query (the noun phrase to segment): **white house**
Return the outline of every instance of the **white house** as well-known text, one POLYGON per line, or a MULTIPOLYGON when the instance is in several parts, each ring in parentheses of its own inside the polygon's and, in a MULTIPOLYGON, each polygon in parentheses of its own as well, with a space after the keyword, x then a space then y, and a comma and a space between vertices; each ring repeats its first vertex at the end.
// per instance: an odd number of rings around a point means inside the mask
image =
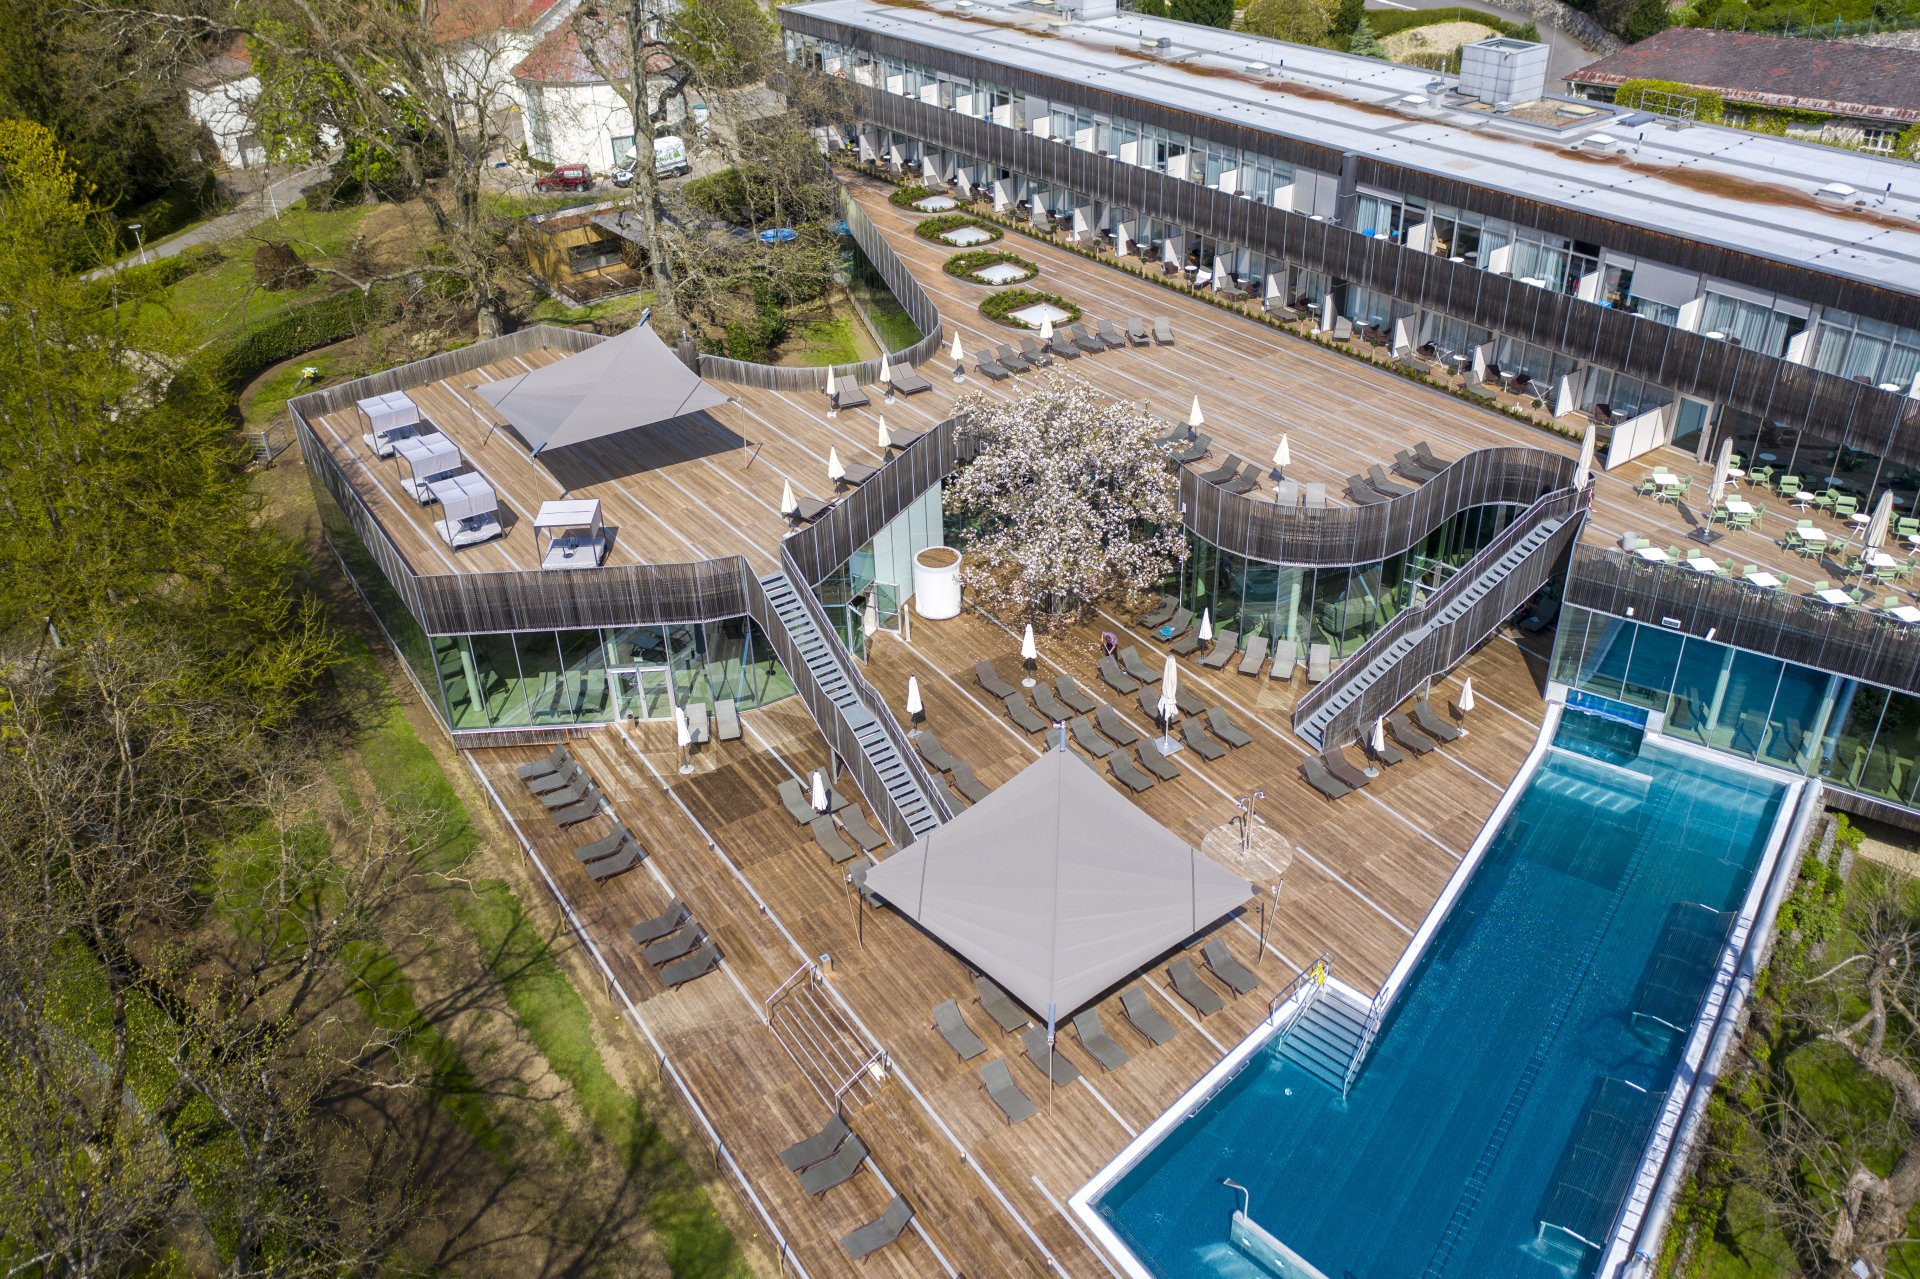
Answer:
POLYGON ((207 130, 222 162, 232 168, 249 168, 265 163, 265 150, 256 133, 251 115, 261 85, 251 66, 251 56, 243 36, 236 36, 226 50, 187 76, 187 109, 191 118, 207 130))
POLYGON ((578 0, 439 0, 431 14, 432 28, 446 58, 446 73, 450 91, 469 111, 483 114, 514 143, 521 139, 521 123, 513 118, 523 111, 523 96, 514 75, 516 66, 554 33, 566 27, 578 0))
MULTIPOLYGON (((525 115, 527 152, 535 159, 547 163, 580 163, 602 172, 625 162, 635 153, 635 131, 631 113, 614 89, 600 76, 581 47, 577 25, 565 22, 556 27, 514 70, 525 115)), ((674 61, 663 49, 649 53, 648 72, 659 77, 657 94, 664 94, 669 86, 665 76, 673 70, 674 61)), ((668 123, 684 112, 677 100, 668 104, 668 123)), ((622 65, 616 54, 611 59, 618 72, 622 65)))

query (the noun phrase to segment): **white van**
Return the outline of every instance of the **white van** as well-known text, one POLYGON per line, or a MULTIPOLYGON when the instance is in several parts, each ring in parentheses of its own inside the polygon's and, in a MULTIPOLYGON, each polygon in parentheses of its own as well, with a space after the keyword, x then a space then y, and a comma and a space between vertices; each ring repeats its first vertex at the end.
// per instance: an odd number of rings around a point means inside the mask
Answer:
MULTIPOLYGON (((654 171, 657 178, 667 178, 691 171, 685 141, 677 136, 667 136, 654 139, 654 171)), ((614 185, 624 188, 631 185, 633 178, 633 159, 630 155, 612 174, 614 185)))

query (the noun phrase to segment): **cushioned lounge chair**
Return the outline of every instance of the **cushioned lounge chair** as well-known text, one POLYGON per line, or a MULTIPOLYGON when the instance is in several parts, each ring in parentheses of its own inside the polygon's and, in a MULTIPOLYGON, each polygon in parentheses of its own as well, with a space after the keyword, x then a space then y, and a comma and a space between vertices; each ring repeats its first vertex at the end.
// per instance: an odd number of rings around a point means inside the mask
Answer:
POLYGON ((988 1014, 1005 1032, 1012 1033, 1023 1029, 1031 1024, 1029 1018, 997 984, 985 976, 975 977, 975 984, 977 1000, 988 1014))
POLYGON ((841 1246, 850 1259, 857 1262, 893 1243, 913 1220, 913 1210, 902 1197, 896 1195, 881 1216, 849 1233, 840 1240, 841 1246))
POLYGON ((788 779, 778 784, 777 789, 783 804, 791 817, 799 824, 808 824, 818 816, 810 803, 806 787, 798 779, 788 779))
POLYGON ((1121 993, 1122 1009, 1129 1023, 1155 1046, 1161 1046, 1171 1041, 1176 1035, 1176 1027, 1153 1007, 1143 988, 1136 986, 1127 989, 1121 993))
POLYGON ((1052 687, 1046 681, 1039 681, 1030 692, 1035 708, 1051 722, 1062 722, 1072 717, 1073 712, 1055 697, 1052 687))
POLYGON ((865 851, 872 852, 886 845, 890 840, 873 826, 861 808, 857 806, 849 806, 838 814, 845 829, 865 851))
POLYGON ((966 1023, 955 1000, 947 1000, 936 1006, 933 1010, 936 1027, 949 1046, 954 1049, 961 1061, 969 1060, 987 1051, 987 1046, 966 1023))
POLYGON ((1175 340, 1173 328, 1169 317, 1155 317, 1152 326, 1153 339, 1157 345, 1173 345, 1175 340))
POLYGON ((549 816, 562 829, 587 821, 598 815, 601 810, 601 797, 596 788, 589 787, 590 793, 577 803, 558 809, 550 811, 549 816))
POLYGON ((1226 943, 1217 937, 1208 941, 1202 948, 1202 958, 1211 972, 1238 995, 1245 995, 1259 988, 1258 978, 1234 957, 1226 943))
POLYGON ((1249 676, 1258 676, 1267 657, 1269 649, 1269 640, 1266 636, 1256 635, 1249 638, 1246 648, 1240 658, 1238 669, 1241 674, 1249 676))
MULTIPOLYGON (((1169 643, 1184 635, 1192 627, 1194 619, 1191 610, 1181 607, 1169 621, 1153 631, 1153 637, 1163 643, 1169 643)), ((1138 671, 1133 670, 1132 662, 1127 662, 1129 671, 1139 677, 1138 671)), ((1125 658, 1123 650, 1123 662, 1125 658)))
POLYGON ((849 409, 867 406, 870 401, 864 389, 850 377, 837 379, 833 402, 837 409, 849 409))
POLYGON ((1221 1011, 1225 1006, 1224 1002, 1216 992, 1204 982, 1187 957, 1183 956, 1174 960, 1167 971, 1176 993, 1203 1017, 1221 1011))
POLYGON ((1142 767, 1162 781, 1172 781, 1184 776, 1184 771, 1171 759, 1161 754, 1157 745, 1152 740, 1140 743, 1137 750, 1142 767))
POLYGON ((976 680, 984 690, 996 697, 1003 698, 1017 695, 1019 690, 1000 676, 991 661, 983 661, 976 664, 975 670, 976 680))
POLYGON ((738 708, 736 699, 720 699, 714 703, 715 736, 722 741, 740 740, 742 736, 742 730, 738 714, 738 708))
POLYGON ((1290 683, 1295 675, 1298 664, 1298 646, 1295 640, 1281 639, 1274 642, 1272 664, 1269 671, 1269 678, 1290 683))
POLYGON ((1224 668, 1238 652, 1238 632, 1227 629, 1223 629, 1216 632, 1212 648, 1199 660, 1202 666, 1214 669, 1224 668))
POLYGON ((1102 679, 1109 687, 1122 694, 1131 693, 1137 690, 1141 685, 1123 670, 1112 656, 1102 656, 1099 665, 1099 672, 1102 679))
POLYGON ((690 912, 683 902, 676 898, 672 901, 667 909, 659 915, 630 927, 628 933, 635 943, 644 946, 660 940, 678 930, 690 917, 690 912))
POLYGON ((1002 699, 1007 715, 1015 725, 1030 733, 1044 732, 1049 726, 1048 721, 1035 713, 1024 694, 1017 692, 1002 699))
POLYGON ((1096 733, 1087 717, 1083 716, 1075 716, 1069 722, 1070 731, 1076 743, 1090 755, 1097 759, 1104 759, 1113 752, 1114 748, 1096 733))
POLYGON ((1140 770, 1129 753, 1125 751, 1115 751, 1107 757, 1107 765, 1114 776, 1135 793, 1142 793, 1157 784, 1152 776, 1140 770))
POLYGON ((1129 676, 1143 683, 1157 683, 1161 677, 1161 671, 1144 661, 1135 646, 1129 645, 1120 649, 1117 655, 1118 661, 1129 676))
POLYGON ((962 759, 955 757, 949 771, 951 775, 950 783, 969 803, 978 803, 985 799, 990 792, 988 788, 979 781, 970 763, 962 759))
MULTIPOLYGON (((565 745, 555 747, 549 755, 516 768, 516 776, 525 781, 560 772, 573 763, 570 753, 565 745)), ((1170 597, 1162 597, 1168 599, 1168 615, 1171 615, 1172 602, 1170 597)))
POLYGON ((896 394, 911 395, 930 390, 932 385, 929 380, 912 367, 901 364, 894 364, 890 369, 891 384, 896 394))
POLYGON ((1302 775, 1309 785, 1330 800, 1338 800, 1353 792, 1352 788, 1333 776, 1320 757, 1308 756, 1300 765, 1302 775))
POLYGON ((845 863, 858 855, 858 851, 843 839, 831 816, 823 814, 814 817, 809 823, 812 834, 816 842, 835 864, 845 863))
POLYGON ((1232 723, 1224 707, 1217 705, 1207 707, 1205 717, 1210 731, 1229 746, 1237 749, 1252 744, 1253 736, 1232 723))
POLYGON ((837 1115, 831 1115, 821 1131, 782 1150, 781 1159, 790 1170, 799 1173, 829 1157, 839 1150, 851 1133, 844 1121, 837 1115))
POLYGON ((1331 675, 1331 645, 1324 643, 1313 643, 1308 646, 1307 679, 1310 684, 1322 682, 1331 675))
POLYGON ((688 957, 668 965, 660 970, 660 979, 671 990, 708 974, 718 968, 722 955, 710 940, 688 957))
POLYGON ((1089 1008, 1073 1017, 1073 1025, 1083 1047, 1105 1071, 1112 1071, 1126 1064, 1130 1059, 1129 1055, 1104 1029, 1097 1010, 1089 1008))
POLYGON ((1150 344, 1151 338, 1146 322, 1142 316, 1131 316, 1127 322, 1127 335, 1131 343, 1136 346, 1144 346, 1150 344))
POLYGON ((809 1195, 817 1195, 852 1180, 867 1157, 868 1151, 857 1135, 850 1135, 834 1154, 814 1165, 799 1175, 800 1185, 809 1195))
POLYGON ((1433 710, 1428 699, 1423 697, 1413 703, 1412 713, 1414 721, 1423 732, 1443 744, 1453 742, 1464 736, 1463 730, 1445 720, 1433 710))
POLYGON ((1107 737, 1122 746, 1129 746, 1142 740, 1139 732, 1126 722, 1116 709, 1109 705, 1102 705, 1095 711, 1095 721, 1101 732, 1107 737))
POLYGON ((1179 605, 1175 597, 1162 594, 1160 598, 1160 603, 1155 609, 1137 619, 1139 625, 1150 629, 1163 624, 1171 618, 1179 605))
POLYGON ((1080 688, 1073 676, 1063 674, 1057 677, 1054 682, 1060 701, 1077 713, 1085 715, 1093 713, 1099 703, 1080 688))
POLYGON ((687 956, 708 940, 704 928, 694 921, 688 921, 682 928, 662 939, 643 948, 643 957, 649 965, 658 967, 687 956))
POLYGON ((1318 758, 1329 774, 1343 784, 1354 790, 1364 788, 1373 780, 1365 771, 1354 767, 1338 748, 1323 752, 1318 758))
POLYGON ((1227 754, 1227 748, 1215 741, 1206 731, 1200 720, 1190 717, 1180 721, 1180 731, 1187 745, 1197 754, 1210 761, 1218 760, 1227 754))
POLYGON ((1028 1028, 1022 1036, 1026 1057, 1043 1076, 1047 1075, 1051 1062, 1052 1082, 1057 1086, 1064 1086, 1080 1079, 1080 1073, 1073 1063, 1058 1052, 1057 1046, 1049 1047, 1045 1029, 1036 1025, 1028 1028))
POLYGON ((984 1064, 980 1070, 982 1086, 1007 1120, 1011 1127, 1037 1115, 1039 1110, 1016 1084, 1004 1060, 997 1059, 984 1064))
POLYGON ((587 863, 585 868, 593 881, 600 882, 626 872, 639 865, 646 858, 646 852, 638 843, 629 840, 621 850, 609 856, 587 863))
POLYGON ((954 758, 938 741, 930 730, 922 729, 911 735, 917 751, 926 762, 941 772, 950 772, 954 766, 954 758))
POLYGON ((1386 716, 1386 728, 1396 742, 1419 755, 1425 755, 1439 748, 1440 743, 1418 730, 1404 712, 1386 716))

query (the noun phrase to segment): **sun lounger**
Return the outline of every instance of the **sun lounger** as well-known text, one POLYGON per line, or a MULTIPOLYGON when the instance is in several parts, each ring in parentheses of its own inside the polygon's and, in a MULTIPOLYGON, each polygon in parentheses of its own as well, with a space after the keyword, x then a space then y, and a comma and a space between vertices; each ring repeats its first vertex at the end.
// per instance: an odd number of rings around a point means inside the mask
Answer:
POLYGON ((677 897, 670 904, 666 911, 659 915, 630 927, 629 934, 635 943, 644 946, 660 940, 678 930, 690 916, 690 911, 677 897))
POLYGON ((587 821, 598 815, 601 810, 601 800, 598 790, 590 787, 590 794, 576 803, 560 809, 549 811, 549 817, 562 829, 587 821))
POLYGON ((1316 684, 1328 678, 1331 672, 1331 646, 1325 643, 1314 643, 1309 645, 1307 679, 1310 684, 1316 684))
POLYGON ((1114 777, 1136 794, 1142 793, 1157 784, 1154 778, 1137 766, 1132 755, 1126 751, 1115 751, 1107 756, 1107 764, 1114 777))
MULTIPOLYGON (((1156 729, 1166 727, 1166 717, 1158 701, 1159 696, 1153 688, 1142 688, 1137 695, 1141 711, 1156 729)), ((1170 718, 1178 719, 1176 698, 1176 714, 1170 718)))
POLYGON ((703 744, 711 741, 712 736, 709 721, 707 704, 695 701, 688 704, 685 708, 688 724, 690 741, 695 744, 703 744))
POLYGON ((643 957, 649 965, 658 967, 687 956, 708 939, 703 927, 690 920, 683 928, 653 944, 643 948, 643 957))
MULTIPOLYGON (((574 763, 566 745, 556 747, 550 754, 540 759, 516 768, 516 774, 522 781, 530 781, 540 777, 562 772, 574 763)), ((1168 601, 1168 614, 1171 614, 1172 601, 1168 596, 1168 601)))
POLYGON ((1237 476, 1221 484, 1220 487, 1226 492, 1237 495, 1244 495, 1252 492, 1259 486, 1261 471, 1259 467, 1251 463, 1244 463, 1240 472, 1237 476))
POLYGON ((1121 669, 1117 661, 1112 656, 1103 656, 1099 664, 1099 672, 1103 681, 1117 692, 1124 694, 1136 691, 1140 686, 1138 682, 1121 669))
POLYGON ((597 792, 595 785, 584 772, 576 772, 571 780, 563 787, 538 796, 542 804, 550 811, 570 806, 597 792))
POLYGON ((1269 640, 1264 636, 1257 635, 1250 638, 1238 664, 1238 669, 1241 674, 1248 676, 1258 676, 1265 661, 1269 650, 1269 640))
POLYGON ((1367 469, 1367 477, 1374 489, 1390 497, 1400 497, 1412 494, 1415 490, 1391 480, 1379 464, 1371 464, 1367 469))
POLYGON ((1075 716, 1069 722, 1070 731, 1076 743, 1090 755, 1097 759, 1103 759, 1112 753, 1114 748, 1097 734, 1086 716, 1075 716))
POLYGON ((1068 328, 1067 334, 1071 341, 1083 352, 1089 354, 1099 354, 1108 349, 1108 345, 1084 325, 1073 325, 1068 328))
POLYGON ((1419 730, 1403 712, 1386 717, 1386 729, 1398 743, 1418 755, 1425 755, 1439 749, 1439 743, 1419 730))
POLYGON ((1333 776, 1319 756, 1309 756, 1299 765, 1302 775, 1309 785, 1330 800, 1338 800, 1351 793, 1353 788, 1333 776))
POLYGON ((1021 1030, 1030 1024, 1029 1018, 996 983, 984 976, 977 976, 974 981, 978 1001, 991 1018, 1006 1032, 1011 1033, 1021 1030))
POLYGON ((1119 650, 1117 658, 1126 673, 1134 679, 1144 683, 1157 683, 1161 677, 1161 671, 1144 662, 1134 645, 1129 645, 1119 650))
POLYGON ((994 380, 1006 380, 1012 376, 1011 371, 983 354, 976 359, 976 371, 994 380))
POLYGON ((1423 697, 1415 701, 1412 708, 1413 719, 1422 732, 1443 744, 1455 741, 1464 735, 1463 730, 1441 718, 1431 707, 1427 698, 1423 697))
POLYGON ((800 1185, 809 1195, 817 1195, 847 1182, 855 1176, 869 1153, 857 1135, 849 1135, 834 1154, 799 1174, 800 1185))
POLYGON ((1407 756, 1396 747, 1391 740, 1383 739, 1378 750, 1373 749, 1371 743, 1364 744, 1364 753, 1375 762, 1389 766, 1406 762, 1407 756))
POLYGON ((831 816, 822 814, 815 816, 809 823, 812 834, 816 842, 835 864, 843 863, 858 855, 858 851, 843 839, 831 816))
POLYGON ((821 1131, 782 1150, 780 1158, 791 1171, 802 1172, 836 1153, 852 1133, 840 1116, 832 1114, 821 1131))
POLYGON ((1232 723, 1224 707, 1216 705, 1207 708, 1205 716, 1208 727, 1214 736, 1225 742, 1230 746, 1237 749, 1251 744, 1253 740, 1252 736, 1232 723))
POLYGON ((790 523, 810 523, 819 519, 831 509, 831 504, 809 496, 798 496, 796 500, 796 508, 789 514, 790 523))
POLYGON ((1141 740, 1141 736, 1111 705, 1102 705, 1095 711, 1095 721, 1102 734, 1122 746, 1129 746, 1141 740))
POLYGON ((1175 597, 1163 594, 1157 607, 1145 615, 1137 619, 1140 626, 1151 629, 1163 624, 1170 620, 1179 605, 1175 597))
POLYGON ((1046 681, 1039 681, 1030 692, 1035 708, 1050 722, 1063 722, 1070 718, 1073 712, 1055 697, 1051 686, 1046 681))
POLYGON ((987 1046, 966 1023, 955 1000, 947 1000, 933 1008, 936 1027, 949 1046, 954 1049, 961 1061, 969 1060, 987 1051, 987 1046))
POLYGON ((954 758, 938 741, 930 730, 923 729, 911 735, 918 752, 926 762, 942 773, 950 771, 954 768, 954 758))
POLYGON ((1053 356, 1039 345, 1036 339, 1032 337, 1026 337, 1021 340, 1021 351, 1024 358, 1034 367, 1044 367, 1052 363, 1053 356))
POLYGON ((600 882, 630 870, 639 865, 646 858, 646 852, 638 843, 629 840, 621 851, 588 863, 585 867, 592 881, 600 882))
POLYGON ((1423 483, 1435 477, 1440 472, 1429 468, 1405 450, 1396 451, 1393 467, 1395 471, 1418 483, 1423 483))
POLYGON ((1155 1046, 1162 1046, 1175 1037, 1176 1027, 1152 1006, 1143 988, 1136 986, 1127 989, 1121 993, 1122 1010, 1129 1023, 1155 1046))
POLYGON ((798 779, 789 779, 779 783, 777 789, 784 806, 790 815, 798 824, 807 824, 814 820, 818 815, 811 805, 806 787, 798 779))
POLYGON ((997 1059, 982 1066, 980 1072, 983 1087, 991 1099, 1007 1119, 1010 1127, 1038 1115, 1038 1109, 1014 1081, 1005 1061, 997 1059))
POLYGON ((1356 790, 1366 787, 1373 780, 1364 770, 1355 768, 1338 748, 1322 752, 1318 758, 1329 774, 1334 778, 1351 789, 1356 790))
POLYGON ((1058 1052, 1057 1047, 1049 1047, 1045 1028, 1035 1025, 1024 1032, 1023 1042, 1027 1058, 1043 1076, 1047 1075, 1051 1060, 1052 1082, 1059 1087, 1078 1081, 1080 1073, 1073 1063, 1058 1052))
POLYGON ((1239 458, 1230 454, 1224 462, 1213 470, 1198 474, 1199 481, 1215 485, 1222 484, 1236 475, 1243 464, 1239 458))
POLYGON ((1183 956, 1173 961, 1167 971, 1176 993, 1204 1017, 1220 1011, 1226 1006, 1219 995, 1206 985, 1188 958, 1183 956))
POLYGON ((1147 324, 1143 317, 1133 316, 1128 319, 1126 332, 1131 343, 1136 346, 1147 346, 1151 340, 1147 324))
POLYGON ((984 690, 996 697, 1003 698, 1017 695, 1019 690, 1000 677, 991 661, 983 661, 976 664, 975 673, 977 681, 984 690))
POLYGON ((1168 651, 1177 656, 1188 656, 1198 652, 1201 642, 1197 629, 1191 629, 1172 642, 1168 651))
POLYGON ((722 741, 739 740, 742 736, 742 730, 738 715, 737 701, 733 699, 720 699, 714 703, 715 736, 722 741))
POLYGON ((1202 958, 1211 972, 1238 995, 1245 995, 1258 988, 1258 978, 1234 957, 1226 943, 1217 937, 1208 941, 1202 948, 1202 958))
POLYGON ((1049 726, 1048 721, 1034 712, 1024 694, 1017 692, 1004 698, 1003 703, 1009 718, 1019 727, 1030 733, 1044 732, 1049 726))
POLYGON ((837 409, 847 409, 863 407, 869 404, 869 397, 861 386, 850 377, 837 379, 833 402, 837 409))
POLYGON ((1095 335, 1110 349, 1123 349, 1128 345, 1127 338, 1111 321, 1102 319, 1095 326, 1095 335))
POLYGON ((1090 714, 1097 708, 1097 701, 1084 692, 1072 676, 1063 674, 1057 677, 1054 682, 1060 701, 1073 711, 1083 715, 1090 714))
POLYGON ((721 954, 710 940, 688 957, 668 965, 660 970, 660 978, 669 989, 675 988, 697 979, 715 970, 721 961, 721 954))
POLYGON ((913 1210, 902 1197, 896 1195, 880 1217, 844 1236, 839 1242, 850 1259, 857 1262, 893 1243, 904 1231, 913 1218, 913 1210))
POLYGON ((1298 648, 1296 640, 1275 640, 1273 661, 1269 671, 1269 678, 1289 682, 1293 679, 1298 663, 1298 648))
POLYGON ((846 830, 865 851, 872 852, 884 846, 890 841, 872 825, 862 809, 857 806, 849 806, 837 815, 846 830))
POLYGON ((1422 464, 1437 473, 1453 464, 1449 461, 1439 458, 1433 454, 1427 441, 1422 440, 1414 445, 1412 452, 1414 457, 1422 464))
POLYGON ((1071 337, 1063 330, 1057 330, 1045 345, 1046 351, 1053 356, 1070 360, 1080 358, 1082 352, 1074 343, 1071 337))
POLYGON ((1188 746, 1197 754, 1210 761, 1218 760, 1226 755, 1227 749, 1215 741, 1209 736, 1201 722, 1197 719, 1190 717, 1181 721, 1180 726, 1181 733, 1188 746))
POLYGON ((1209 453, 1211 446, 1210 436, 1198 435, 1183 447, 1173 450, 1170 454, 1171 459, 1178 465, 1185 465, 1198 462, 1209 453))
POLYGON ((1353 333, 1352 319, 1344 316, 1337 316, 1330 335, 1334 341, 1350 341, 1353 333))
POLYGON ((1175 338, 1170 318, 1163 316, 1154 318, 1152 325, 1153 340, 1160 345, 1173 345, 1175 338))
POLYGON ((978 780, 970 763, 956 757, 949 771, 951 775, 951 784, 969 803, 978 803, 985 799, 990 792, 988 788, 978 780))
POLYGON ((856 487, 866 482, 879 473, 879 468, 873 465, 857 461, 844 461, 842 465, 843 476, 835 483, 842 487, 856 487))
POLYGON ((587 776, 577 764, 571 762, 559 771, 530 779, 525 783, 529 792, 537 798, 572 790, 587 776))
POLYGON ((1204 714, 1208 705, 1184 683, 1177 686, 1175 699, 1176 705, 1181 714, 1191 716, 1204 714))
POLYGON ((1017 373, 1028 371, 1034 366, 1010 345, 1002 343, 996 347, 996 357, 999 364, 1010 372, 1017 373))
POLYGON ((1390 500, 1387 495, 1377 492, 1365 478, 1357 474, 1348 477, 1345 490, 1350 500, 1361 506, 1382 504, 1390 500))
MULTIPOLYGON (((1170 642, 1185 634, 1193 624, 1193 616, 1191 611, 1183 607, 1177 610, 1175 614, 1169 621, 1153 631, 1154 637, 1164 643, 1170 642)), ((1127 669, 1138 677, 1129 661, 1127 669)))
POLYGON ((890 369, 891 385, 897 394, 910 395, 930 390, 932 385, 929 380, 912 368, 903 364, 894 364, 890 369))
POLYGON ((1126 1064, 1130 1055, 1104 1029, 1097 1010, 1089 1008, 1073 1017, 1073 1024, 1082 1046, 1105 1071, 1112 1071, 1126 1064))
POLYGON ((1223 629, 1216 632, 1212 648, 1199 660, 1202 666, 1215 669, 1223 668, 1238 653, 1238 633, 1232 630, 1223 629))
POLYGON ((1157 745, 1152 741, 1141 742, 1137 749, 1141 765, 1161 781, 1172 781, 1184 775, 1184 771, 1171 759, 1161 754, 1157 745))
POLYGON ((1549 599, 1540 603, 1520 625, 1522 629, 1530 633, 1538 633, 1554 622, 1560 607, 1559 599, 1549 599))

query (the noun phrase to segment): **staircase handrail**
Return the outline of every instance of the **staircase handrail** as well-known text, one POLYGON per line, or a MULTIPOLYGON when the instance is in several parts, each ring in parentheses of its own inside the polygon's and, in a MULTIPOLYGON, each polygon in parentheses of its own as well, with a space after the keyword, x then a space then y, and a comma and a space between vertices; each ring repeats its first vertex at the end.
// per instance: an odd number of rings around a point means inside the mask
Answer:
POLYGON ((1313 988, 1294 1011, 1285 1024, 1276 1027, 1276 1033, 1284 1035, 1324 988, 1335 963, 1330 952, 1324 950, 1314 961, 1304 967, 1269 1000, 1269 1015, 1271 1019, 1295 993, 1310 983, 1313 988))
POLYGON ((944 787, 936 785, 894 717, 889 706, 862 674, 853 656, 840 640, 814 592, 783 544, 781 555, 782 566, 802 607, 825 640, 851 687, 890 742, 936 818, 943 824, 955 815, 942 792, 944 787))
POLYGON ((880 1066, 884 1077, 885 1068, 890 1064, 890 1056, 885 1048, 879 1046, 867 1058, 854 1068, 847 1078, 836 1087, 833 1096, 833 1110, 844 1122, 845 1116, 842 1105, 845 1094, 849 1091, 875 1066, 880 1066))
MULTIPOLYGON (((1463 594, 1479 577, 1484 565, 1495 563, 1546 519, 1583 509, 1591 501, 1591 484, 1586 489, 1560 488, 1541 496, 1505 527, 1493 540, 1424 600, 1406 607, 1341 663, 1343 670, 1363 671, 1376 656, 1463 594)), ((1330 678, 1304 695, 1295 706, 1293 721, 1296 733, 1345 686, 1346 681, 1330 678)))
POLYGON ((802 964, 776 987, 763 1001, 763 1022, 771 1022, 773 1006, 783 995, 796 986, 802 977, 812 975, 817 981, 820 970, 817 961, 809 960, 802 964))
POLYGON ((1347 1095, 1382 1024, 1389 1001, 1388 991, 1382 990, 1373 1000, 1360 1038, 1355 1047, 1342 1083, 1342 1096, 1347 1095))

